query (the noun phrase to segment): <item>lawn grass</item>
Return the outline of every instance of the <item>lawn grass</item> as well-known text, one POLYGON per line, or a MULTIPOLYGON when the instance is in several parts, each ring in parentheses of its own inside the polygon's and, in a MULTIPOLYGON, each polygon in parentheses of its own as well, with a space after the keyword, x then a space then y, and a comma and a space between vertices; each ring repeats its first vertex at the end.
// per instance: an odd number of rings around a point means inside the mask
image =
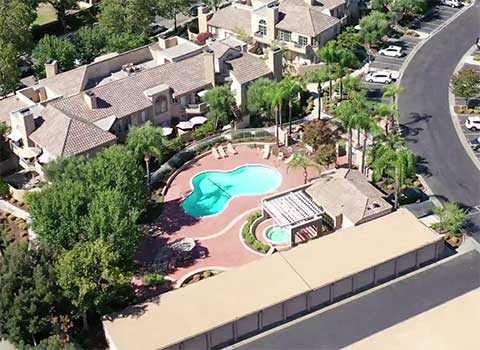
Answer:
POLYGON ((56 21, 57 17, 56 11, 51 4, 47 4, 43 3, 37 7, 37 17, 34 23, 36 25, 42 25, 51 22, 56 21))

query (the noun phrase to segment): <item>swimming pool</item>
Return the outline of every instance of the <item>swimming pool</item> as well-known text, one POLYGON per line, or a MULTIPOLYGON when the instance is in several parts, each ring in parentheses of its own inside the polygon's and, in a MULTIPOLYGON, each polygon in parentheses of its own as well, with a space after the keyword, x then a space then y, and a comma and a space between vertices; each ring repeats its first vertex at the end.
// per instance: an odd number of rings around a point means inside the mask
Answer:
POLYGON ((208 171, 200 173, 193 177, 192 182, 193 192, 183 201, 182 206, 185 211, 189 214, 196 217, 213 215, 223 210, 227 205, 230 199, 242 195, 256 195, 273 191, 281 184, 282 178, 281 174, 275 169, 271 167, 260 165, 246 165, 227 172, 219 171, 208 171))
POLYGON ((274 243, 284 243, 289 241, 290 239, 290 233, 288 229, 277 226, 272 226, 268 228, 267 228, 265 232, 265 238, 269 240, 274 243))

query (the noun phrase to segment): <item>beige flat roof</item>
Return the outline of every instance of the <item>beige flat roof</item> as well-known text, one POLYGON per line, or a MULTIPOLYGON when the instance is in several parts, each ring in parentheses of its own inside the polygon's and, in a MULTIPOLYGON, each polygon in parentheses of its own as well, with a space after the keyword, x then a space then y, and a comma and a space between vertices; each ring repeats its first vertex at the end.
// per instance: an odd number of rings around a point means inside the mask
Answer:
POLYGON ((410 212, 405 209, 401 209, 396 212, 361 225, 341 230, 332 234, 281 254, 309 285, 313 290, 356 273, 432 243, 441 239, 441 237, 423 224, 410 212), (320 270, 319 266, 326 267, 320 270))
POLYGON ((305 283, 279 254, 271 256, 240 267, 234 270, 224 272, 218 275, 186 287, 163 294, 154 302, 138 305, 123 311, 127 315, 129 311, 142 310, 143 314, 139 317, 133 316, 122 318, 118 318, 113 321, 103 321, 106 331, 115 344, 116 350, 124 350, 139 349, 146 350, 163 348, 253 313, 264 308, 307 292, 309 288, 305 283))
POLYGON ((130 350, 136 348, 144 350, 162 349, 180 342, 304 293, 419 248, 442 238, 425 226, 406 210, 399 211, 362 225, 340 231, 333 234, 308 243, 286 252, 270 256, 183 288, 166 293, 154 301, 127 308, 123 313, 125 317, 118 315, 114 318, 103 322, 107 335, 117 350, 130 350))
POLYGON ((414 350, 434 349, 439 350, 478 349, 480 342, 477 332, 480 321, 480 289, 476 289, 427 311, 404 321, 352 344, 346 347, 351 350, 362 350, 366 349, 373 350, 403 350, 407 349, 414 350))

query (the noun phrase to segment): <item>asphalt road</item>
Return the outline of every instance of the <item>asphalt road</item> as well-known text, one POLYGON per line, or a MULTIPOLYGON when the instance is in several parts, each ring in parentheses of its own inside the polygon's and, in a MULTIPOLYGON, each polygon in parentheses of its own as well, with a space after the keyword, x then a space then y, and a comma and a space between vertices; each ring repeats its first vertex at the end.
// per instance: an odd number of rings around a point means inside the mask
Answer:
POLYGON ((480 254, 475 251, 458 256, 451 260, 384 287, 373 292, 344 304, 310 317, 269 334, 247 342, 232 346, 226 349, 233 350, 320 350, 348 349, 349 345, 405 320, 420 314, 457 297, 480 287, 480 254))
MULTIPOLYGON (((420 172, 424 174, 428 184, 439 199, 452 201, 470 207, 480 205, 480 172, 466 152, 455 130, 449 108, 449 82, 455 68, 465 53, 475 42, 476 37, 480 34, 480 6, 478 0, 475 5, 459 16, 436 35, 428 40, 415 54, 406 68, 400 83, 407 90, 399 99, 399 106, 401 123, 407 126, 410 131, 406 138, 408 146, 420 157, 420 172)), ((480 226, 480 215, 472 219, 480 226)), ((480 231, 480 229, 474 227, 472 231, 480 231)))

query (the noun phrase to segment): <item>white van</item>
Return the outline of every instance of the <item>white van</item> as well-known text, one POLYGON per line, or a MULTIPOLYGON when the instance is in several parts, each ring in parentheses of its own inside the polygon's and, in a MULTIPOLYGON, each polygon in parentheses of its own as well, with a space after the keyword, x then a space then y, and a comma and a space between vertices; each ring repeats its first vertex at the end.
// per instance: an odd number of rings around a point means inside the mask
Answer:
POLYGON ((466 121, 465 124, 465 128, 469 129, 467 130, 475 131, 480 130, 480 116, 469 116, 466 121))
POLYGON ((458 8, 462 6, 462 5, 461 1, 457 0, 441 0, 441 4, 447 6, 449 6, 453 8, 458 8))

